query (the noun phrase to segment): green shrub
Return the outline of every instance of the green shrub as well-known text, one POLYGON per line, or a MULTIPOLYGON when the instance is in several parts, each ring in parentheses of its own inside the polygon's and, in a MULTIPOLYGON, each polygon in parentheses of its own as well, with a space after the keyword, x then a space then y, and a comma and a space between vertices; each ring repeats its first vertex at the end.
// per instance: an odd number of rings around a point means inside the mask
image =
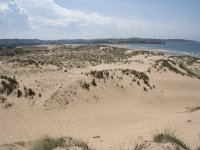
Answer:
POLYGON ((79 85, 84 89, 85 89, 89 90, 90 86, 88 83, 84 82, 79 85))
POLYGON ((65 146, 65 142, 64 138, 59 138, 57 139, 46 136, 46 137, 40 139, 35 142, 32 147, 31 150, 52 150, 56 148, 61 148, 65 146))

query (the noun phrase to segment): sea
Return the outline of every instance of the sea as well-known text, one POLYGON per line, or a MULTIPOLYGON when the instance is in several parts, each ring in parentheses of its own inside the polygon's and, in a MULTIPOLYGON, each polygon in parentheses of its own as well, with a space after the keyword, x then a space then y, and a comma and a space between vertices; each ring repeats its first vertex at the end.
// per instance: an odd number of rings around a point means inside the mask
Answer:
POLYGON ((200 42, 167 42, 164 44, 121 44, 116 46, 120 47, 134 49, 139 50, 143 50, 154 51, 163 52, 168 54, 177 55, 187 55, 191 56, 198 57, 200 58, 200 42))

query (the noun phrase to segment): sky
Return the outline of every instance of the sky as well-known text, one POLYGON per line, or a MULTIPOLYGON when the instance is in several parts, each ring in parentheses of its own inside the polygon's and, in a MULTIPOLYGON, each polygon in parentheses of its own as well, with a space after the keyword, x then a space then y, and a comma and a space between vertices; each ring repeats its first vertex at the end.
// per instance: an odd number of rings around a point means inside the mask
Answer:
POLYGON ((196 40, 200 41, 200 0, 0 0, 0 39, 7 38, 25 38, 50 40, 65 39, 78 39, 109 38, 127 38, 131 37, 152 38, 176 38, 196 40))

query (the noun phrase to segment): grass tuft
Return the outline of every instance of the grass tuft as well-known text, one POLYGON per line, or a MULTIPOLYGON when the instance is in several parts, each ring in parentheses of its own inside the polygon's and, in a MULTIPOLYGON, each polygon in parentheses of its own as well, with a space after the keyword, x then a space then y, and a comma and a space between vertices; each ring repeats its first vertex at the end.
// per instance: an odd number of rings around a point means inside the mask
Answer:
POLYGON ((38 140, 33 143, 32 148, 31 150, 53 150, 57 148, 66 149, 66 150, 75 149, 87 150, 91 150, 87 144, 85 142, 81 141, 75 140, 71 137, 54 138, 46 136, 47 137, 42 138, 38 140))
POLYGON ((158 143, 165 143, 169 142, 169 143, 177 145, 177 146, 182 148, 186 150, 190 150, 190 148, 182 141, 173 134, 171 133, 163 132, 165 133, 159 133, 155 135, 154 134, 153 140, 158 143))

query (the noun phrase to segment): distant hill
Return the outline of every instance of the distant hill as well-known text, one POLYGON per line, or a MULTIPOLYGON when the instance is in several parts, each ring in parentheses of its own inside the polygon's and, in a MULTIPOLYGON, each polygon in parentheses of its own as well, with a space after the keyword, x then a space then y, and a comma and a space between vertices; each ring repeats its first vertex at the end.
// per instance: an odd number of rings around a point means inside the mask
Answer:
POLYGON ((165 42, 195 42, 195 41, 180 39, 157 39, 143 38, 139 38, 133 37, 135 38, 128 38, 124 39, 122 38, 116 39, 112 38, 108 39, 73 39, 53 40, 48 40, 30 39, 0 39, 0 47, 7 47, 26 46, 38 45, 47 44, 165 44, 165 42))
POLYGON ((162 41, 167 42, 198 42, 196 41, 188 40, 182 39, 165 39, 162 41))
POLYGON ((39 45, 43 43, 43 42, 42 40, 34 39, 0 39, 0 47, 9 47, 7 48, 11 47, 22 46, 26 46, 39 45))

